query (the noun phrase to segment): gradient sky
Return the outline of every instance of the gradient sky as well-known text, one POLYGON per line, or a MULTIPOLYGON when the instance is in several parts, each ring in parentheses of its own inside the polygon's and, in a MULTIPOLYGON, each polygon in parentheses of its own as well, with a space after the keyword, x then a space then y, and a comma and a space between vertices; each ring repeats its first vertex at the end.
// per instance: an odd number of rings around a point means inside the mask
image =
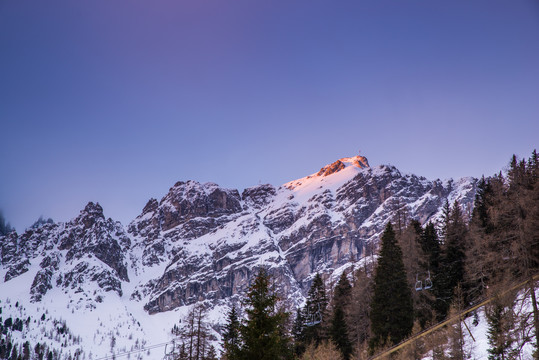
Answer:
POLYGON ((362 152, 372 165, 393 164, 403 171, 434 178, 490 175, 505 167, 513 153, 526 158, 539 143, 539 0, 355 0, 351 1, 285 0, 260 1, 212 0, 125 0, 59 1, 0 0, 0 206, 6 219, 21 232, 41 215, 63 222, 76 216, 88 201, 100 202, 106 215, 126 223, 138 215, 150 196, 160 199, 177 180, 213 181, 225 187, 242 189, 262 182, 277 185, 315 172, 330 161, 362 152))

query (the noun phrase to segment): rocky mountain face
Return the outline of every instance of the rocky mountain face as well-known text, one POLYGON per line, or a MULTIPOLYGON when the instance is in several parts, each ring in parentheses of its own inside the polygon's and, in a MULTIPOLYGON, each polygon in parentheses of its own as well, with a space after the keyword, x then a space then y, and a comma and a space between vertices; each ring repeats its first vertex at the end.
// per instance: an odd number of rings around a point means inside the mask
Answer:
POLYGON ((52 224, 48 222, 19 234, 13 232, 0 238, 0 292, 9 291, 10 283, 25 274, 33 279, 24 290, 32 303, 45 302, 53 288, 65 294, 76 294, 76 302, 90 309, 95 308, 107 295, 114 294, 123 302, 142 309, 148 314, 163 313, 202 301, 210 306, 221 306, 237 300, 248 288, 250 279, 260 266, 266 267, 275 278, 280 290, 286 293, 291 303, 299 304, 307 292, 314 274, 319 271, 327 278, 338 276, 343 270, 356 266, 375 252, 379 236, 388 221, 405 222, 415 218, 423 223, 439 218, 443 203, 458 201, 467 214, 472 205, 475 193, 476 180, 471 178, 445 181, 432 181, 410 174, 403 174, 393 166, 370 167, 365 157, 342 158, 311 175, 276 187, 266 184, 245 189, 242 193, 234 189, 224 189, 213 183, 201 184, 195 181, 177 182, 161 200, 150 199, 139 216, 126 226, 105 217, 99 204, 89 203, 76 218, 66 223, 52 224))
POLYGON ((74 290, 82 293, 84 288, 95 282, 103 292, 113 291, 122 296, 122 282, 128 282, 127 257, 131 240, 121 224, 110 219, 106 220, 100 205, 90 202, 80 213, 80 215, 71 221, 63 224, 52 224, 48 223, 36 228, 27 229, 23 234, 17 235, 14 231, 0 241, 0 258, 2 269, 5 274, 3 280, 7 285, 11 279, 26 273, 32 267, 37 271, 29 288, 30 297, 33 302, 40 301, 47 291, 55 287, 74 290))

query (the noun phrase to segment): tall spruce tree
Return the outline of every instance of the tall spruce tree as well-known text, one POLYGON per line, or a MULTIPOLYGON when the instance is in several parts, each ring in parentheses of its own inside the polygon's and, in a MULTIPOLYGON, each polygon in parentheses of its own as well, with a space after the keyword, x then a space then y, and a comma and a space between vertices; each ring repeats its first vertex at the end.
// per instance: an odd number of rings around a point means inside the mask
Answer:
POLYGON ((422 250, 425 255, 424 264, 424 269, 430 273, 432 287, 430 291, 432 292, 432 299, 429 299, 430 303, 430 306, 434 311, 436 317, 439 321, 444 318, 447 311, 447 305, 441 300, 440 293, 443 288, 442 286, 444 274, 442 272, 440 267, 441 263, 441 248, 436 227, 431 221, 425 227, 420 237, 420 241, 422 250))
POLYGON ((227 360, 239 360, 241 344, 240 331, 241 326, 237 312, 234 305, 228 314, 227 322, 224 328, 223 337, 223 353, 226 357, 227 360))
POLYGON ((453 300, 454 291, 459 283, 466 292, 466 288, 463 286, 464 274, 465 254, 467 239, 467 228, 460 205, 456 200, 447 215, 444 209, 444 225, 442 231, 444 242, 442 249, 442 254, 440 264, 440 272, 437 278, 436 296, 437 300, 436 306, 439 321, 447 316, 451 304, 453 300))
POLYGON ((490 306, 488 306, 485 312, 488 324, 487 335, 489 346, 487 350, 489 354, 488 359, 491 360, 503 360, 516 358, 517 350, 513 348, 515 340, 512 327, 513 323, 512 316, 512 308, 506 306, 498 299, 490 306))
MULTIPOLYGON (((401 233, 397 233, 397 241, 403 253, 403 261, 407 275, 407 280, 409 284, 414 284, 421 283, 421 289, 425 286, 431 289, 432 280, 429 276, 430 271, 429 254, 425 252, 422 245, 423 231, 420 223, 416 220, 411 220, 408 225, 401 233)), ((432 305, 434 298, 430 290, 424 289, 426 291, 412 291, 412 296, 414 311, 414 317, 419 323, 421 328, 425 327, 428 321, 432 320, 432 305)))
POLYGON ((371 328, 373 336, 370 342, 371 353, 378 347, 386 345, 386 339, 394 344, 404 339, 412 330, 414 321, 413 314, 413 306, 411 292, 407 279, 402 257, 402 252, 397 243, 391 223, 388 223, 381 238, 382 243, 375 274, 374 283, 374 293, 373 300, 371 304, 371 328))
POLYGON ((319 345, 321 341, 325 339, 322 327, 322 321, 324 320, 328 301, 326 294, 323 280, 318 272, 315 276, 307 297, 306 304, 303 312, 305 324, 304 333, 304 339, 306 344, 313 342, 317 345, 319 345))
POLYGON ((260 270, 248 292, 246 302, 246 311, 247 317, 240 331, 243 343, 240 352, 240 359, 245 360, 275 360, 286 359, 291 356, 290 339, 286 329, 286 325, 288 318, 288 314, 281 309, 276 308, 279 299, 272 285, 270 283, 271 279, 264 268, 260 270))
POLYGON ((320 274, 316 273, 308 293, 305 306, 297 311, 296 317, 293 328, 293 333, 295 345, 295 353, 300 357, 309 345, 313 343, 315 347, 327 338, 326 326, 329 321, 327 314, 328 299, 326 293, 324 283, 320 274))
POLYGON ((345 272, 343 272, 334 290, 333 307, 333 314, 331 324, 330 333, 332 341, 340 352, 344 360, 350 360, 353 350, 352 344, 350 340, 349 331, 346 319, 346 314, 350 302, 351 290, 351 285, 347 277, 345 272))
POLYGON ((296 313, 296 317, 293 324, 292 333, 294 344, 294 352, 298 358, 300 356, 306 351, 306 345, 305 332, 306 328, 304 314, 303 315, 304 309, 297 308, 296 313))
POLYGON ((423 252, 427 257, 426 261, 427 265, 427 269, 431 272, 431 276, 434 277, 439 273, 440 258, 441 252, 440 245, 437 232, 435 226, 431 221, 425 227, 421 235, 420 239, 421 247, 423 252))

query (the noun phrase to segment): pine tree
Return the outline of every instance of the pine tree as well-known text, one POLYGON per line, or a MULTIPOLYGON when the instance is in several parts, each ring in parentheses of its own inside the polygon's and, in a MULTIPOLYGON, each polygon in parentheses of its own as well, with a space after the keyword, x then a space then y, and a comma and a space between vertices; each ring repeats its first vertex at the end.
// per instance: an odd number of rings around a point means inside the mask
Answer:
POLYGON ((439 232, 441 236, 441 242, 444 243, 446 242, 446 235, 448 231, 450 220, 450 218, 451 208, 448 200, 446 199, 442 208, 442 214, 440 222, 438 226, 439 226, 439 232))
POLYGON ((495 301, 492 306, 487 308, 486 314, 488 325, 487 335, 489 346, 488 350, 489 356, 489 360, 501 360, 510 359, 514 353, 513 345, 514 339, 511 332, 511 326, 512 320, 509 318, 513 309, 503 306, 499 301, 495 301))
POLYGON ((406 280, 407 276, 405 270, 402 258, 402 252, 397 243, 391 223, 388 223, 381 238, 382 243, 374 280, 374 293, 373 300, 371 304, 371 326, 373 337, 370 342, 371 351, 380 346, 386 345, 386 338, 394 344, 400 341, 410 334, 413 326, 413 307, 410 287, 406 280))
POLYGON ((30 358, 31 352, 30 348, 30 344, 27 340, 23 345, 23 355, 22 359, 25 360, 29 360, 30 358))
POLYGON ((243 342, 240 352, 241 360, 273 360, 286 359, 291 355, 289 334, 287 334, 286 325, 288 314, 282 310, 277 308, 278 298, 273 287, 270 283, 270 277, 264 269, 261 269, 256 277, 247 294, 246 307, 247 318, 240 331, 243 342))
POLYGON ((343 360, 350 360, 353 350, 352 344, 349 338, 349 333, 348 328, 346 323, 345 314, 343 307, 337 306, 334 310, 332 320, 330 332, 332 341, 335 345, 341 354, 343 360))
POLYGON ((467 238, 467 227, 458 201, 455 201, 454 205, 450 208, 448 216, 444 221, 443 236, 445 241, 442 250, 442 255, 440 263, 440 272, 437 278, 437 288, 435 293, 437 298, 436 309, 440 320, 446 317, 453 298, 454 291, 458 284, 463 284, 464 278, 465 253, 467 238))
POLYGON ((217 360, 217 354, 214 346, 212 344, 209 349, 205 357, 204 356, 204 360, 217 360))
MULTIPOLYGON (((433 309, 437 319, 440 320, 445 316, 446 310, 446 306, 441 299, 440 293, 442 288, 442 284, 444 275, 441 270, 441 249, 437 231, 435 225, 430 221, 425 227, 421 234, 420 239, 421 248, 425 258, 423 265, 423 270, 430 274, 432 289, 431 287, 432 298, 428 299, 431 309, 433 309)), ((425 323, 421 323, 422 327, 424 327, 425 323)))
POLYGON ((292 330, 292 334, 294 342, 294 352, 298 357, 302 355, 306 348, 305 330, 306 330, 305 320, 302 309, 298 308, 296 311, 296 318, 295 318, 292 330))
POLYGON ((323 333, 323 323, 328 303, 323 280, 319 273, 317 273, 314 278, 308 294, 305 307, 303 311, 303 316, 305 325, 303 329, 303 334, 304 342, 306 345, 313 342, 317 345, 326 338, 323 333))
POLYGON ((435 277, 439 270, 441 250, 437 232, 435 227, 433 223, 429 222, 426 226, 420 237, 421 246, 423 253, 427 255, 427 267, 431 272, 432 276, 435 277))
POLYGON ((336 347, 341 352, 343 360, 347 360, 351 357, 353 350, 352 344, 350 340, 348 327, 346 319, 346 314, 350 302, 351 290, 351 285, 347 277, 345 272, 343 272, 334 290, 333 309, 330 332, 331 338, 336 347))
POLYGON ((339 306, 345 308, 349 304, 351 292, 351 285, 345 272, 343 272, 340 277, 334 290, 334 306, 339 306))
POLYGON ((483 176, 477 185, 476 196, 475 196, 473 213, 472 214, 472 221, 487 234, 492 233, 493 227, 491 219, 489 213, 488 214, 491 201, 490 198, 493 191, 490 180, 483 176))
POLYGON ((412 296, 414 311, 414 318, 419 321, 422 328, 425 328, 427 322, 431 320, 432 316, 432 303, 435 301, 430 289, 432 284, 432 278, 429 276, 430 272, 430 254, 424 250, 430 250, 424 248, 426 244, 423 244, 423 230, 420 223, 416 220, 412 220, 409 224, 397 237, 398 243, 402 250, 403 254, 403 261, 407 275, 407 280, 408 284, 414 284, 417 286, 419 281, 421 285, 418 290, 412 292, 412 296), (423 286, 429 287, 424 289, 423 286))
POLYGON ((241 326, 235 306, 234 305, 228 314, 228 319, 224 329, 223 338, 223 344, 224 354, 227 360, 235 360, 239 359, 239 353, 241 345, 240 330, 240 326, 241 326))

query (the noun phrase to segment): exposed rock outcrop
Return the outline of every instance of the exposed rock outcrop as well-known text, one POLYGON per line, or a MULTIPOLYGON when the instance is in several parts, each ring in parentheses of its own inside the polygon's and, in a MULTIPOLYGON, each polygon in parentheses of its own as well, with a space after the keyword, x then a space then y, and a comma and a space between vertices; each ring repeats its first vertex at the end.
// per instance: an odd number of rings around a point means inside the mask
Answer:
POLYGON ((263 265, 276 279, 276 283, 292 303, 300 303, 306 294, 314 273, 319 272, 326 277, 337 277, 343 269, 355 266, 372 254, 385 225, 396 218, 397 213, 406 213, 406 218, 424 222, 436 219, 444 202, 458 200, 464 210, 472 206, 475 193, 475 180, 471 178, 445 181, 432 181, 413 175, 403 175, 393 166, 369 167, 366 157, 356 156, 338 160, 324 167, 318 172, 276 188, 267 184, 247 188, 240 194, 239 190, 222 188, 213 183, 177 182, 160 200, 150 199, 139 216, 127 226, 127 232, 119 222, 105 218, 102 207, 96 203, 89 203, 75 219, 65 223, 41 223, 19 235, 14 232, 0 238, 0 266, 5 272, 4 281, 9 281, 31 270, 34 275, 30 289, 31 301, 43 301, 56 286, 64 292, 80 295, 77 301, 87 301, 89 307, 110 295, 124 297, 125 289, 130 289, 124 301, 137 301, 150 313, 163 312, 201 301, 216 305, 237 298, 248 289, 250 278, 263 265))

